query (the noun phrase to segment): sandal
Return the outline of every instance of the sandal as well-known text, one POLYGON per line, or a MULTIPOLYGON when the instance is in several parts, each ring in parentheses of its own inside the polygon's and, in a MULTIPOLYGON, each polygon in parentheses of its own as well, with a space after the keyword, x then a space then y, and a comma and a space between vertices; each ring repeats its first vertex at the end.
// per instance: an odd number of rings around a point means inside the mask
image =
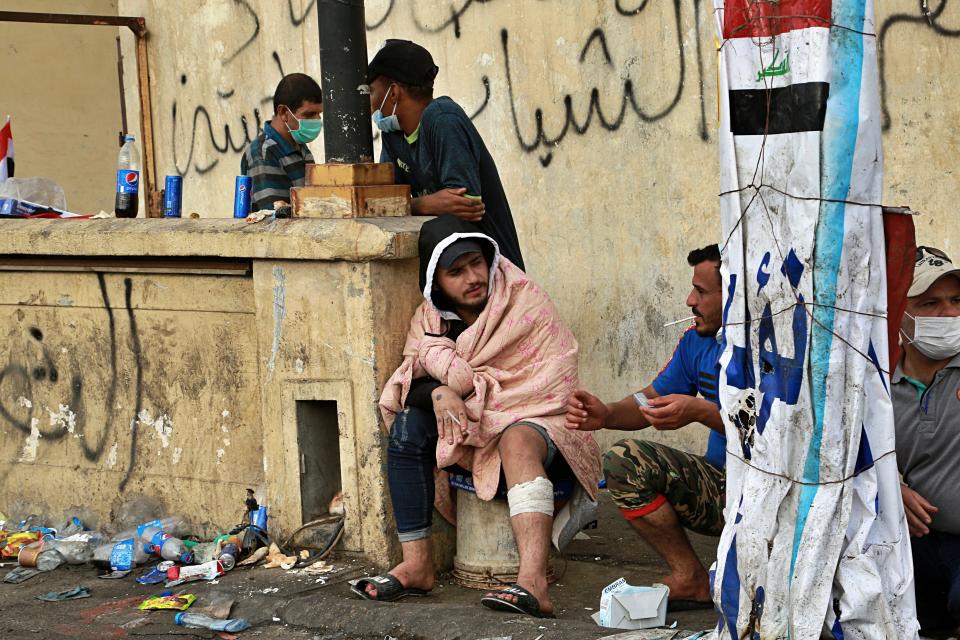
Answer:
POLYGON ((398 579, 391 574, 387 573, 376 576, 361 578, 350 589, 353 593, 366 600, 385 602, 392 602, 408 596, 420 597, 428 595, 428 591, 421 589, 404 587, 398 579), (374 597, 366 592, 367 585, 373 585, 376 589, 378 594, 374 597))
POLYGON ((505 600, 496 596, 484 596, 481 600, 481 604, 493 610, 524 614, 537 618, 555 618, 554 614, 540 611, 540 602, 528 591, 516 583, 496 593, 513 595, 517 597, 516 603, 505 600))

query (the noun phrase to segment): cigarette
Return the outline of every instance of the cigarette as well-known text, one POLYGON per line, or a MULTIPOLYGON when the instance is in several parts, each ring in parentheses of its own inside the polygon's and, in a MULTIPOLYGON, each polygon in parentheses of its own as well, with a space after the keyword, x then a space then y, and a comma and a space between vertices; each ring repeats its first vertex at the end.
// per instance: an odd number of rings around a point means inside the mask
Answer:
POLYGON ((667 327, 687 322, 694 320, 697 316, 691 316, 684 318, 664 324, 663 327, 667 327))
POLYGON ((450 410, 446 410, 447 415, 459 426, 462 426, 462 424, 458 419, 450 410))

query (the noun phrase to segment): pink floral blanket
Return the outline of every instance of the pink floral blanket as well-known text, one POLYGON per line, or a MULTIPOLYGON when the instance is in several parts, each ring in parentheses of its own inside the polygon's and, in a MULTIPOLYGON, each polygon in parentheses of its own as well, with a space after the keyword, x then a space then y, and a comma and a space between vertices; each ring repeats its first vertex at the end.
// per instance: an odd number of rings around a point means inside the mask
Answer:
MULTIPOLYGON (((455 464, 472 471, 477 496, 486 501, 494 497, 499 482, 501 462, 497 447, 499 436, 507 427, 518 422, 530 422, 544 427, 587 493, 595 500, 600 471, 599 450, 590 433, 569 430, 564 426, 565 402, 578 383, 578 342, 560 318, 548 295, 508 260, 501 258, 492 276, 494 280, 488 304, 475 323, 454 340, 434 336, 443 333, 443 322, 436 307, 424 300, 412 318, 403 354, 403 362, 386 384, 380 399, 380 407, 387 429, 403 407, 413 379, 430 376, 465 397, 469 432, 463 444, 451 445, 439 440, 436 453, 439 468, 455 464)), ((452 512, 444 475, 438 483, 437 508, 448 518, 452 512)))

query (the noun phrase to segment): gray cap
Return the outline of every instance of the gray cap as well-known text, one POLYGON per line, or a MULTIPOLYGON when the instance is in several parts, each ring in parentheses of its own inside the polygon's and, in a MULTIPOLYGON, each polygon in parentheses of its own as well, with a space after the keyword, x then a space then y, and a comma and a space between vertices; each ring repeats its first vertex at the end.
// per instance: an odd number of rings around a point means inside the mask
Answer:
POLYGON ((917 248, 913 281, 906 296, 913 297, 923 294, 940 278, 947 275, 954 275, 960 278, 960 269, 956 268, 946 254, 940 250, 932 247, 921 246, 917 248))
POLYGON ((438 260, 438 268, 449 269, 458 258, 467 253, 478 252, 482 253, 483 248, 479 241, 469 238, 464 238, 454 242, 444 250, 438 260))

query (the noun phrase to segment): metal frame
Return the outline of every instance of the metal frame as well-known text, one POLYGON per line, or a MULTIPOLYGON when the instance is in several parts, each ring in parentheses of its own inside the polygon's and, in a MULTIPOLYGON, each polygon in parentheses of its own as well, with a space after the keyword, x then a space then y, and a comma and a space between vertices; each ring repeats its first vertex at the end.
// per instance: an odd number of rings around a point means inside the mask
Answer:
POLYGON ((136 43, 136 55, 141 137, 144 153, 144 162, 142 176, 145 197, 146 217, 161 217, 161 200, 157 182, 150 89, 148 54, 146 38, 147 31, 144 17, 135 17, 26 12, 0 11, 0 22, 19 22, 30 23, 128 27, 134 35, 136 43))

